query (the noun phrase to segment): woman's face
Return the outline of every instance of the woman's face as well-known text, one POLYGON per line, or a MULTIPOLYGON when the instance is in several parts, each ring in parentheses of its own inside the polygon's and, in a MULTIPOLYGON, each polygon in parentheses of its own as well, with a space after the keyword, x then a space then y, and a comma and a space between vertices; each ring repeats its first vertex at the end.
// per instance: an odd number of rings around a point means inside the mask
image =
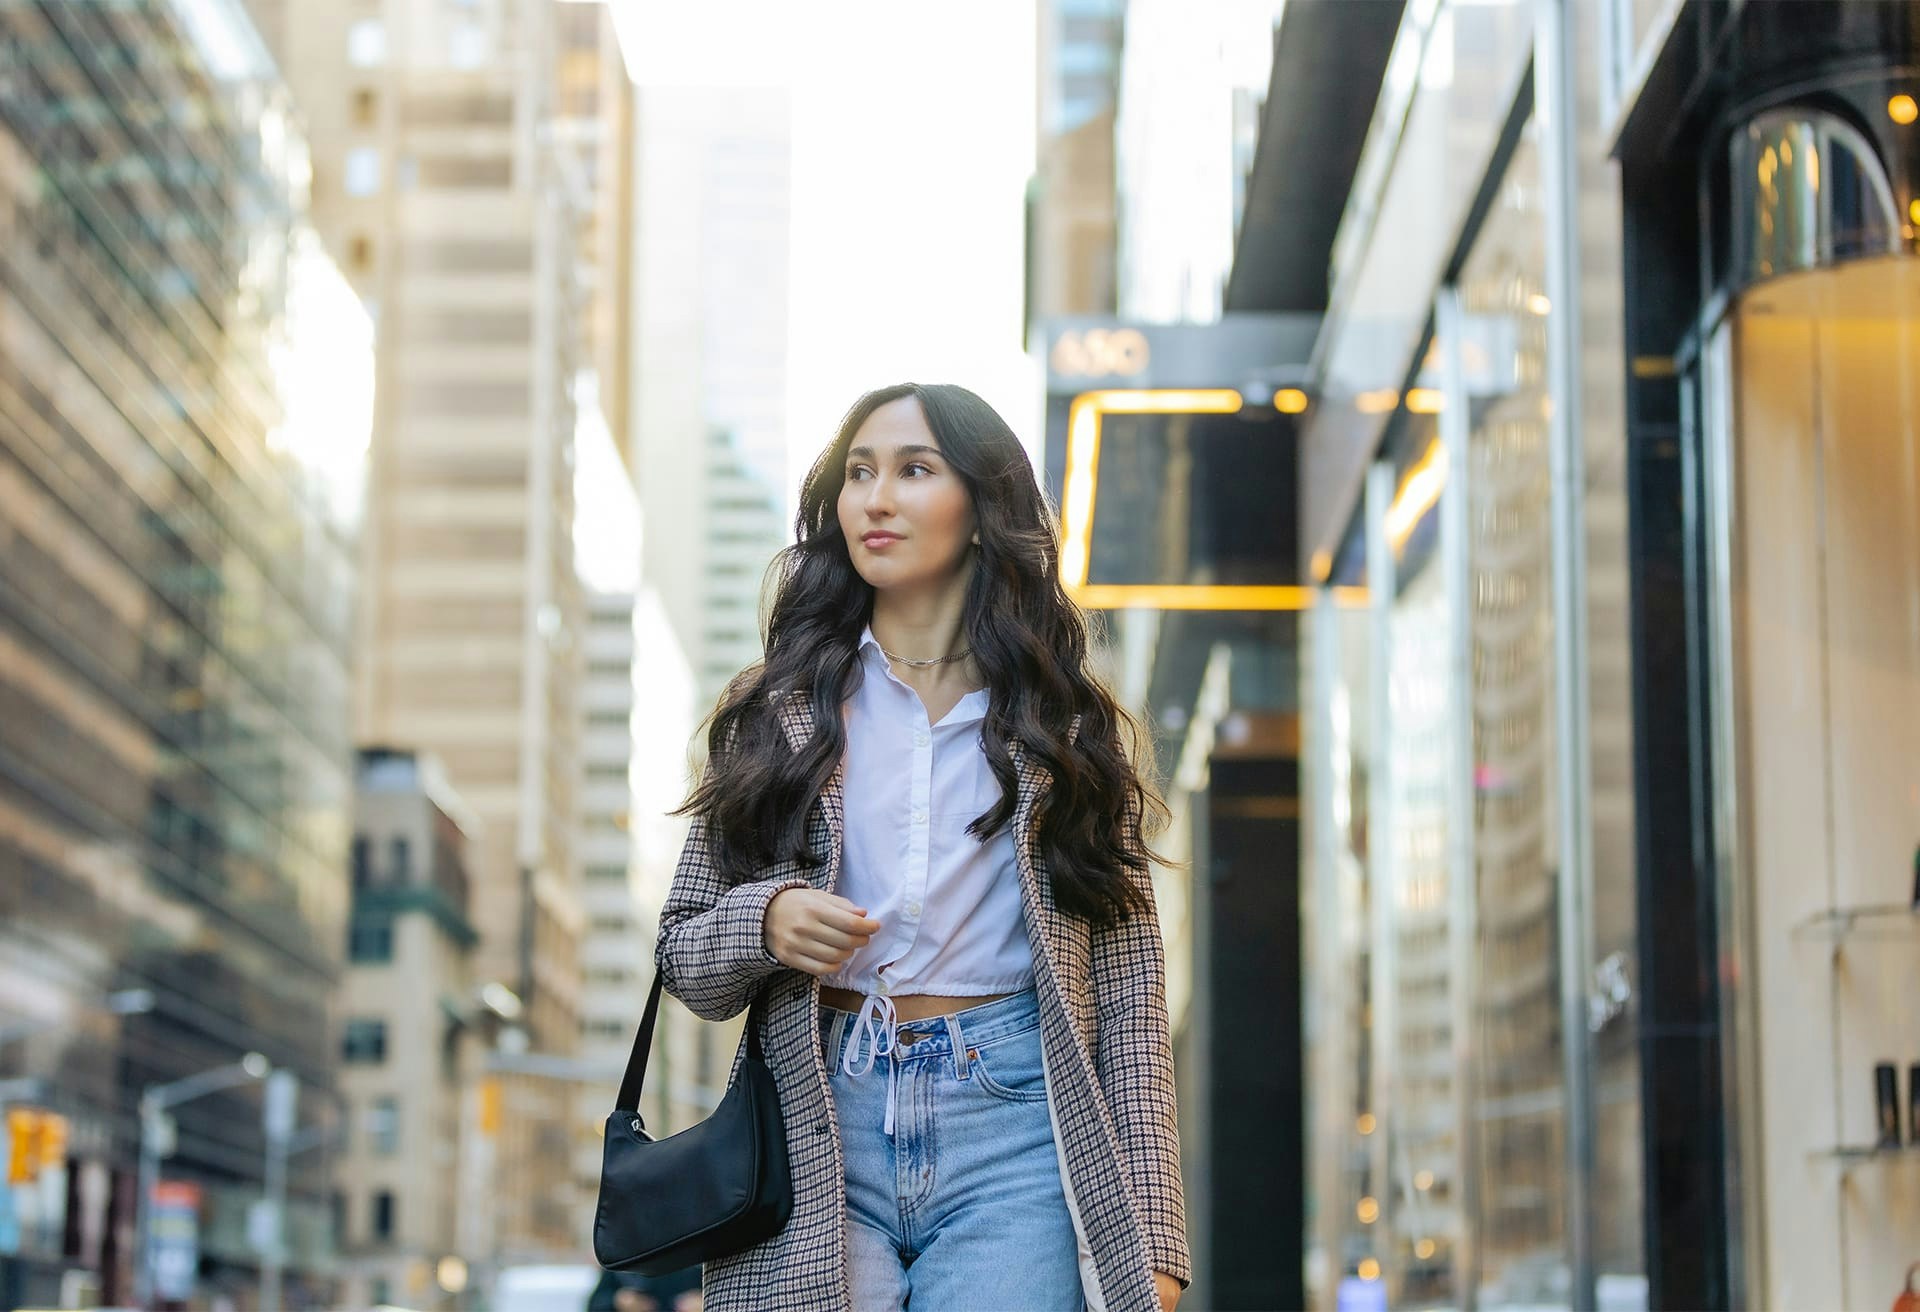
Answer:
POLYGON ((854 566, 864 580, 877 590, 938 588, 951 582, 965 567, 976 526, 966 484, 941 452, 916 398, 908 395, 877 408, 854 434, 845 457, 845 481, 838 500, 838 518, 854 566))

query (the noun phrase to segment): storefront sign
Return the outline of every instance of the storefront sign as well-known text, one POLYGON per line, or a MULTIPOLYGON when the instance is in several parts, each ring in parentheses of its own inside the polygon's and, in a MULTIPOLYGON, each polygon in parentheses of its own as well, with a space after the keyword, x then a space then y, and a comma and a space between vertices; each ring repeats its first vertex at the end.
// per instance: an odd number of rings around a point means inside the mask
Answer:
POLYGON ((202 1192, 198 1185, 179 1181, 162 1181, 155 1184, 151 1200, 150 1247, 154 1291, 161 1300, 186 1301, 193 1297, 199 1258, 199 1220, 202 1192))
POLYGON ((1270 396, 1272 388, 1294 384, 1304 377, 1319 324, 1319 316, 1292 314, 1236 314, 1208 324, 1147 324, 1100 317, 1064 317, 1044 324, 1048 392, 1059 397, 1104 388, 1235 388, 1264 384, 1270 396))

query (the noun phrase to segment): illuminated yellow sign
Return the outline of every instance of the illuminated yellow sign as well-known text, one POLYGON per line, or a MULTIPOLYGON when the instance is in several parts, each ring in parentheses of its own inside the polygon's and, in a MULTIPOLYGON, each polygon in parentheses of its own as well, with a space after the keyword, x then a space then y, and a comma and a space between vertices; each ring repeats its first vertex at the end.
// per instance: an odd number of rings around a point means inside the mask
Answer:
MULTIPOLYGON (((1243 397, 1232 389, 1142 389, 1093 391, 1077 396, 1070 406, 1062 514, 1063 524, 1061 570, 1064 587, 1079 605, 1092 609, 1304 610, 1315 604, 1315 589, 1283 585, 1089 584, 1091 530, 1097 491, 1097 471, 1102 417, 1107 414, 1234 414, 1243 408, 1243 397)), ((1337 605, 1365 606, 1365 589, 1341 588, 1332 590, 1337 605)))

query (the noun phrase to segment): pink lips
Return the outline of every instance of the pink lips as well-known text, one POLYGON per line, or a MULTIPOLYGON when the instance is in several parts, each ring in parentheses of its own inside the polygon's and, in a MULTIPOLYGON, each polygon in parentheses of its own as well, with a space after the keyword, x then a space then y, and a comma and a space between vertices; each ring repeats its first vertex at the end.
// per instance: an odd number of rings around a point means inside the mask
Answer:
POLYGON ((899 535, 885 532, 872 532, 862 536, 862 543, 870 549, 877 550, 902 540, 899 535))

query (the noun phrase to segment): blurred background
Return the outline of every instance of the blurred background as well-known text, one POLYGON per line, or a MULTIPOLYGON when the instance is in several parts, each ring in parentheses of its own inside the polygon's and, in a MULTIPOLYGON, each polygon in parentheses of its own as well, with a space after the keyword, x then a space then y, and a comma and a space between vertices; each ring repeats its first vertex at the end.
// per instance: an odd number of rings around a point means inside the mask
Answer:
MULTIPOLYGON (((859 392, 907 378, 972 386, 1020 430, 1060 512, 1068 588, 1098 616, 1105 672, 1151 728, 1176 865, 1159 873, 1196 1275, 1182 1307, 1595 1309, 1885 1306, 1920 1259, 1920 997, 1920 6, 1905 0, 999 0, 963 6, 555 0, 0 0, 0 1307, 543 1309, 586 1306, 600 1138, 645 993, 700 722, 728 677, 758 656, 762 572, 790 532, 798 480, 859 392)), ((718 1101, 739 1035, 667 1005, 644 1108, 656 1133, 684 1129, 718 1101)))

